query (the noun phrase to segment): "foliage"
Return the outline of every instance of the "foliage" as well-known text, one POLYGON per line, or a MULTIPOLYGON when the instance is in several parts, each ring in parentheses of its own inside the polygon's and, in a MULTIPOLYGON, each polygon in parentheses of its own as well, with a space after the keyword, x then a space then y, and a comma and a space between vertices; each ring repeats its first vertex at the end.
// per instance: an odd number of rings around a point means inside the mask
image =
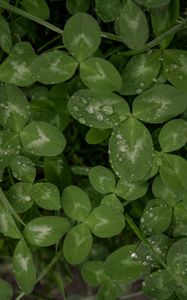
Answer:
POLYGON ((129 299, 134 297, 130 294, 132 283, 138 280, 142 283, 139 293, 154 299, 184 300, 187 296, 187 201, 187 64, 187 22, 185 18, 185 0, 68 0, 64 1, 40 0, 0 1, 0 6, 0 211, 0 246, 2 268, 10 263, 17 285, 11 286, 2 274, 0 281, 0 300, 6 300, 37 296, 37 287, 40 282, 46 287, 44 297, 50 295, 57 285, 63 299, 73 299, 68 291, 68 284, 72 279, 74 267, 88 286, 97 290, 98 294, 79 296, 83 299, 129 299))

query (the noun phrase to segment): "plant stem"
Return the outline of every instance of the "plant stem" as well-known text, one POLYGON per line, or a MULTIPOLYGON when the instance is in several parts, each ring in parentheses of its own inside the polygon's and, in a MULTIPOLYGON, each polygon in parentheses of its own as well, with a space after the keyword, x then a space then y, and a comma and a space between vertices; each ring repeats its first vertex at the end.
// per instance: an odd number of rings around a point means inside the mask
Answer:
POLYGON ((128 224, 131 228, 133 231, 137 236, 147 247, 154 255, 157 260, 170 274, 176 281, 180 286, 182 286, 185 291, 187 291, 187 286, 184 279, 178 274, 173 273, 173 272, 171 269, 158 254, 152 246, 147 240, 145 236, 142 233, 134 222, 132 218, 126 212, 125 217, 126 215, 126 220, 128 224))
POLYGON ((75 175, 88 176, 89 172, 91 168, 92 167, 76 166, 71 166, 71 170, 75 175))
POLYGON ((61 38, 61 35, 57 35, 59 36, 55 36, 54 38, 43 45, 36 51, 39 52, 40 52, 47 47, 61 38))
POLYGON ((136 297, 143 295, 143 292, 141 291, 133 293, 131 293, 131 294, 120 297, 120 300, 128 300, 133 298, 136 297))
POLYGON ((54 273, 55 280, 62 295, 64 300, 67 300, 65 293, 64 284, 62 278, 62 277, 59 271, 55 272, 54 273))

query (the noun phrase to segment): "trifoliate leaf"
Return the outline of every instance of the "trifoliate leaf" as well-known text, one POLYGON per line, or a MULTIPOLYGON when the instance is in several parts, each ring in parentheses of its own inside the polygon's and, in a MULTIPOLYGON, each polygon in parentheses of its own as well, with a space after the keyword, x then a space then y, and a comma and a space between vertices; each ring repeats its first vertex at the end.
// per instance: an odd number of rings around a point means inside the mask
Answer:
POLYGON ((125 68, 122 72, 122 86, 120 92, 120 94, 125 95, 133 95, 142 93, 145 89, 146 89, 153 83, 157 81, 157 77, 161 66, 161 54, 160 50, 155 50, 153 51, 147 52, 147 53, 134 56, 129 60, 125 68))
POLYGON ((15 132, 19 132, 25 125, 28 119, 30 114, 29 105, 26 98, 20 89, 12 85, 5 84, 7 85, 0 86, 0 124, 7 129, 10 129, 15 132))
POLYGON ((74 14, 78 13, 79 12, 86 12, 89 8, 89 4, 90 6, 89 0, 66 0, 66 7, 69 13, 73 15, 74 14))
POLYGON ((116 195, 127 201, 132 201, 137 199, 140 198, 146 194, 148 187, 148 183, 146 182, 129 182, 123 178, 118 181, 115 191, 116 195))
POLYGON ((44 217, 39 217, 31 220, 26 226, 24 230, 24 235, 26 239, 31 245, 35 245, 41 247, 47 247, 54 244, 58 243, 62 236, 67 232, 70 227, 70 223, 69 222, 66 218, 62 217, 54 216, 42 216, 44 217))
POLYGON ((90 89, 96 92, 100 93, 104 93, 116 91, 119 91, 121 87, 122 81, 121 77, 119 73, 115 67, 108 61, 102 58, 94 57, 85 61, 80 64, 80 77, 84 84, 90 89))
POLYGON ((119 18, 119 35, 124 43, 130 48, 133 49, 140 49, 143 47, 147 40, 149 35, 149 29, 146 17, 143 11, 131 0, 127 0, 126 4, 124 6, 121 10, 119 18))
POLYGON ((50 15, 50 11, 47 2, 44 0, 23 0, 22 2, 22 6, 24 7, 27 12, 35 16, 44 20, 45 20, 49 19, 50 15))
POLYGON ((122 231, 125 226, 125 219, 124 215, 120 212, 116 210, 115 211, 112 207, 106 206, 101 206, 92 210, 92 211, 85 221, 85 223, 95 235, 102 238, 106 238, 114 236, 118 234, 122 231))
POLYGON ((145 122, 154 123, 161 123, 173 118, 178 115, 182 113, 187 107, 187 102, 186 100, 187 94, 171 86, 167 85, 160 85, 147 90, 137 97, 133 103, 133 115, 137 118, 145 122))
POLYGON ((13 256, 13 269, 16 280, 24 293, 29 295, 32 291, 36 282, 36 270, 33 261, 32 254, 30 250, 27 246, 25 242, 21 240, 17 245, 13 256))
POLYGON ((63 249, 64 256, 65 258, 68 262, 69 263, 74 265, 79 264, 85 260, 89 253, 91 249, 92 245, 92 241, 93 239, 91 234, 88 228, 84 224, 80 224, 71 228, 68 232, 64 240, 63 249))
POLYGON ((110 193, 114 192, 116 183, 114 174, 108 169, 104 167, 100 166, 96 166, 91 169, 89 173, 89 180, 91 184, 95 190, 102 194, 110 193))
POLYGON ((71 78, 75 72, 76 68, 77 68, 78 64, 74 59, 65 52, 58 50, 54 50, 43 54, 39 56, 34 59, 32 64, 31 69, 37 80, 38 81, 44 84, 57 84, 65 81, 71 78), (46 73, 46 67, 48 71, 46 73))
POLYGON ((100 203, 100 205, 104 206, 108 206, 113 208, 114 209, 123 213, 124 212, 124 208, 123 205, 115 194, 108 194, 110 195, 106 195, 102 200, 100 203))
POLYGON ((35 166, 33 162, 30 158, 23 156, 19 155, 19 156, 14 157, 10 164, 10 167, 13 175, 17 180, 27 182, 33 182, 35 178, 36 174, 36 170, 35 166))
POLYGON ((104 129, 116 127, 118 124, 127 119, 128 115, 130 114, 128 105, 126 101, 121 97, 112 93, 108 93, 104 94, 100 93, 96 93, 90 90, 84 89, 85 90, 80 90, 73 94, 69 101, 68 108, 72 116, 76 119, 81 123, 88 126, 100 129, 104 129))
POLYGON ((89 261, 85 263, 84 263, 82 268, 81 270, 81 274, 84 280, 89 286, 94 287, 100 286, 102 282, 103 282, 105 278, 104 269, 104 265, 103 261, 89 261))
POLYGON ((47 123, 38 121, 35 121, 26 126, 20 133, 20 136, 21 142, 25 150, 35 155, 42 156, 55 156, 59 154, 64 150, 66 143, 65 139, 62 133, 55 127, 47 123))
POLYGON ((19 239, 20 237, 20 235, 14 220, 12 216, 2 204, 0 202, 0 232, 4 234, 4 235, 12 238, 19 239))
POLYGON ((27 42, 20 42, 16 44, 15 44, 10 53, 8 57, 3 62, 0 66, 0 80, 6 83, 14 84, 14 85, 22 87, 31 85, 32 84, 36 81, 35 75, 31 73, 31 65, 36 55, 31 45, 27 42))
POLYGON ((32 197, 33 199, 37 204, 40 207, 47 210, 59 210, 61 207, 59 190, 58 190, 57 186, 48 182, 40 182, 42 183, 38 183, 34 184, 33 189, 32 197))
POLYGON ((176 119, 168 122, 163 126, 159 135, 159 142, 163 152, 171 152, 179 149, 183 147, 187 142, 187 122, 181 119, 176 119))
POLYGON ((91 204, 88 196, 83 190, 78 187, 71 185, 64 189, 62 196, 62 206, 66 214, 73 219, 79 221, 84 221, 84 220, 88 215, 91 209, 91 204))
POLYGON ((136 246, 131 244, 132 245, 127 245, 120 248, 115 251, 108 256, 104 264, 104 270, 106 275, 112 280, 123 283, 128 283, 134 281, 141 276, 144 268, 142 264, 135 260, 134 258, 136 246))
POLYGON ((13 291, 11 285, 6 281, 2 279, 0 279, 0 299, 5 300, 11 300, 13 295, 13 291))
POLYGON ((119 15, 121 7, 121 1, 119 0, 105 0, 99 1, 101 0, 95 0, 95 10, 99 18, 104 22, 111 22, 115 20, 119 15))
POLYGON ((142 179, 147 173, 151 168, 153 157, 153 146, 151 136, 147 128, 140 122, 131 116, 128 120, 122 123, 114 130, 112 135, 109 141, 109 156, 112 168, 113 168, 117 176, 124 178, 128 181, 138 181, 142 179))
POLYGON ((19 182, 11 186, 7 194, 7 196, 12 205, 16 212, 21 213, 25 212, 26 211, 32 207, 33 203, 32 193, 33 191, 33 184, 29 183, 19 182))
POLYGON ((8 53, 9 53, 12 47, 12 39, 10 30, 9 25, 5 18, 4 17, 0 15, 0 46, 3 50, 4 51, 8 53))
POLYGON ((86 59, 92 55, 98 48, 100 44, 101 40, 101 31, 99 26, 96 20, 90 15, 86 13, 77 13, 71 17, 66 23, 64 28, 63 39, 64 44, 67 49, 72 56, 73 56, 80 62, 86 59))

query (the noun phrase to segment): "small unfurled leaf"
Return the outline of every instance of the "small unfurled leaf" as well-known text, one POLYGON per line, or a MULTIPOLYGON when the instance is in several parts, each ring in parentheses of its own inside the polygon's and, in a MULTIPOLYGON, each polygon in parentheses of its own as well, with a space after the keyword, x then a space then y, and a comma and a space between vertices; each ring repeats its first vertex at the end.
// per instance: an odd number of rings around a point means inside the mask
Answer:
POLYGON ((34 184, 33 189, 32 195, 33 201, 35 201, 39 207, 43 208, 47 210, 59 210, 61 207, 59 190, 58 190, 57 186, 48 182, 40 182, 42 183, 38 183, 34 184))
POLYGON ((121 177, 128 181, 138 181, 142 179, 147 173, 151 168, 153 157, 153 146, 151 136, 147 128, 143 124, 133 117, 130 117, 129 119, 122 123, 114 130, 112 135, 109 141, 109 156, 112 168, 113 168, 117 176, 121 177))
POLYGON ((147 40, 149 35, 149 29, 146 17, 143 11, 131 0, 127 0, 126 4, 124 6, 121 10, 119 18, 119 35, 123 41, 129 48, 134 49, 140 49, 143 47, 147 40))
POLYGON ((12 85, 5 84, 7 85, 4 85, 0 86, 0 124, 7 129, 10 129, 15 132, 19 132, 25 125, 30 115, 29 103, 28 102, 26 98, 20 89, 12 85))
POLYGON ((32 291, 36 282, 36 269, 33 261, 32 254, 30 250, 27 246, 25 242, 21 240, 17 245, 13 256, 13 267, 14 273, 16 280, 24 293, 29 295, 32 291))
POLYGON ((102 282, 103 282, 105 278, 104 269, 104 265, 103 261, 89 261, 85 263, 84 263, 82 268, 81 270, 81 274, 84 280, 89 286, 94 287, 100 286, 102 282))
POLYGON ((115 192, 118 196, 127 201, 132 201, 137 199, 140 198, 146 194, 148 187, 148 183, 146 182, 129 182, 123 178, 119 180, 116 187, 115 192))
POLYGON ((173 278, 170 273, 169 274, 167 270, 161 270, 154 272, 147 276, 144 281, 143 286, 143 291, 147 296, 152 298, 153 299, 158 300, 165 299, 169 299, 170 297, 173 293, 175 288, 175 282, 173 278))
POLYGON ((35 16, 44 20, 45 20, 49 19, 50 15, 50 11, 47 2, 44 0, 23 0, 21 4, 25 9, 26 11, 35 16))
POLYGON ((126 101, 121 97, 112 93, 104 93, 106 94, 99 93, 86 89, 80 90, 73 94, 69 101, 68 108, 72 116, 76 119, 81 123, 88 126, 100 129, 104 129, 116 127, 120 123, 127 119, 130 113, 129 111, 129 107, 126 101))
POLYGON ((78 64, 74 59, 65 52, 58 50, 54 50, 43 54, 39 56, 34 59, 32 64, 31 69, 36 78, 36 80, 44 84, 57 84, 65 81, 71 78, 75 72, 76 68, 77 68, 78 64), (46 73, 46 67, 48 71, 46 73))
POLYGON ((110 193, 114 192, 116 183, 114 174, 108 169, 102 166, 96 166, 91 169, 89 173, 89 180, 91 184, 95 190, 102 194, 110 193))
POLYGON ((15 44, 10 53, 8 57, 3 62, 0 66, 0 80, 6 83, 13 84, 21 87, 28 86, 32 84, 36 81, 35 76, 31 71, 31 65, 36 55, 30 43, 26 42, 20 42, 16 44, 15 44))
POLYGON ((122 86, 120 92, 120 94, 125 95, 133 95, 142 93, 143 91, 149 87, 152 83, 157 82, 157 78, 161 65, 161 54, 160 50, 154 50, 143 54, 137 55, 132 57, 128 62, 126 66, 122 72, 122 86))
POLYGON ((163 126, 159 135, 159 142, 163 152, 171 152, 179 149, 183 147, 187 142, 187 122, 181 119, 176 119, 168 122, 163 126))
POLYGON ((120 0, 105 0, 99 1, 101 0, 95 0, 95 10, 99 18, 104 22, 111 22, 115 20, 119 15, 121 7, 122 7, 121 2, 120 0))
POLYGON ((145 122, 152 123, 161 123, 173 118, 178 115, 185 111, 187 107, 187 102, 186 100, 187 94, 179 90, 174 87, 167 85, 159 85, 148 90, 144 92, 136 98, 133 104, 133 115, 137 118, 145 122))
POLYGON ((144 267, 142 264, 135 260, 136 255, 135 251, 136 247, 136 245, 127 245, 120 248, 115 251, 108 256, 104 264, 104 270, 106 275, 112 280, 123 283, 127 283, 132 282, 141 277, 144 267))
POLYGON ((11 300, 13 295, 13 291, 11 285, 6 281, 2 279, 0 279, 0 299, 5 300, 11 300))
POLYGON ((181 198, 183 195, 187 190, 187 161, 183 158, 179 156, 170 154, 164 154, 161 167, 160 168, 160 174, 163 181, 173 192, 176 196, 181 198))
POLYGON ((124 212, 124 208, 123 205, 115 194, 108 194, 110 195, 106 195, 102 200, 100 203, 101 206, 108 206, 114 209, 123 213, 124 212))
POLYGON ((168 49, 163 52, 164 64, 164 71, 167 78, 169 82, 173 84, 175 87, 187 92, 187 88, 186 84, 187 76, 186 70, 187 64, 187 55, 186 51, 182 50, 168 49))
POLYGON ((33 184, 29 183, 19 182, 11 186, 9 190, 8 191, 7 196, 12 205, 16 212, 21 213, 25 212, 26 211, 32 207, 33 203, 32 193, 33 191, 33 184))
POLYGON ((74 265, 79 264, 85 260, 91 250, 93 238, 88 228, 84 224, 80 224, 71 228, 68 232, 64 240, 63 249, 64 256, 65 258, 69 263, 74 265))
POLYGON ((171 222, 172 218, 172 208, 167 206, 162 199, 155 199, 153 200, 149 200, 149 201, 145 208, 142 216, 140 222, 141 228, 144 233, 144 234, 149 235, 159 234, 167 230, 171 222))
POLYGON ((91 209, 91 204, 88 196, 81 188, 71 185, 64 189, 62 196, 62 206, 64 210, 65 213, 70 217, 75 220, 82 221, 87 217, 91 209))
POLYGON ((31 245, 35 245, 41 247, 47 247, 54 244, 58 243, 62 236, 67 232, 70 227, 70 223, 69 222, 66 218, 62 217, 54 216, 42 216, 44 217, 39 217, 32 220, 27 224, 24 230, 24 235, 26 239, 31 245))
POLYGON ((173 273, 181 276, 185 279, 183 280, 187 280, 187 238, 183 238, 173 243, 169 249, 167 256, 167 263, 173 273))
POLYGON ((27 182, 33 182, 35 178, 36 174, 36 170, 35 166, 33 162, 30 158, 23 156, 19 155, 19 156, 14 157, 10 164, 10 166, 13 175, 17 180, 27 182))
POLYGON ((18 154, 21 148, 19 137, 19 135, 10 131, 11 130, 3 130, 1 131, 0 132, 0 167, 3 168, 4 168, 10 165, 11 160, 18 154))
POLYGON ((0 15, 0 46, 5 52, 9 53, 12 47, 12 39, 10 30, 9 25, 5 18, 4 17, 0 15))
POLYGON ((109 129, 90 128, 87 133, 85 139, 88 144, 93 144, 91 145, 99 144, 106 140, 110 135, 111 134, 111 130, 109 129))
POLYGON ((119 211, 115 210, 111 207, 107 206, 101 206, 92 210, 92 211, 85 221, 85 223, 95 235, 102 238, 106 238, 114 236, 118 234, 122 231, 125 226, 125 218, 123 214, 119 211))
POLYGON ((66 143, 64 136, 57 128, 45 122, 35 121, 26 126, 20 133, 20 136, 21 142, 25 150, 35 155, 42 156, 55 156, 59 154, 64 150, 66 143))
POLYGON ((96 20, 90 15, 86 13, 77 13, 71 17, 66 23, 64 28, 63 39, 64 44, 67 49, 72 56, 73 56, 80 62, 86 59, 92 55, 98 48, 100 44, 101 40, 101 31, 99 26, 96 20))
POLYGON ((69 13, 73 15, 80 12, 86 12, 88 10, 90 5, 89 0, 66 0, 66 7, 69 13))
POLYGON ((0 232, 4 234, 4 235, 12 238, 19 239, 20 237, 20 235, 15 222, 12 216, 6 208, 0 203, 0 232))
POLYGON ((80 64, 80 77, 84 84, 90 89, 99 93, 104 93, 116 91, 119 91, 121 87, 122 81, 121 77, 119 73, 115 67, 108 61, 102 58, 94 57, 92 57, 85 61, 80 64))

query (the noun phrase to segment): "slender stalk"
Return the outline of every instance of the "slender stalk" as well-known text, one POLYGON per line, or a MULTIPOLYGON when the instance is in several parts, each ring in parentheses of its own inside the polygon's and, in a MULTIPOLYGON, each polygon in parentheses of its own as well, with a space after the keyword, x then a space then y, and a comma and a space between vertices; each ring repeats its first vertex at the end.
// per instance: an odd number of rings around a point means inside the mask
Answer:
POLYGON ((71 166, 71 171, 76 175, 84 176, 88 176, 89 172, 91 168, 92 167, 77 166, 71 166))
POLYGON ((120 300, 128 300, 133 298, 138 297, 143 295, 143 292, 141 291, 133 293, 131 293, 131 294, 120 297, 120 300))
POLYGON ((40 47, 37 51, 37 52, 41 52, 43 49, 47 48, 47 47, 61 38, 61 35, 57 35, 59 36, 56 36, 52 39, 40 47))

